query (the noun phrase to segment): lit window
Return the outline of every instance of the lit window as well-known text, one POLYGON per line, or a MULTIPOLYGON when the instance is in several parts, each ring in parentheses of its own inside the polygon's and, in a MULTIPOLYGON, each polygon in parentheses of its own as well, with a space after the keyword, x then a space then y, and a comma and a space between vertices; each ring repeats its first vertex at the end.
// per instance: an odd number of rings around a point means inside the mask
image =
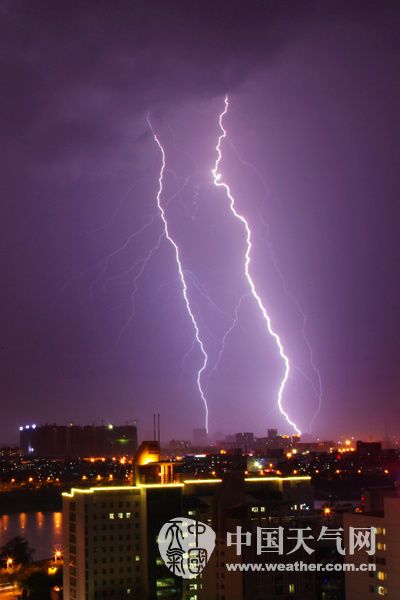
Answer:
POLYGON ((138 555, 135 556, 135 561, 140 561, 140 556, 138 555))
POLYGON ((124 517, 123 513, 118 513, 118 517, 119 519, 123 519, 123 515, 124 517))
POLYGON ((253 507, 251 508, 252 512, 257 513, 259 511, 258 507, 253 507))
POLYGON ((387 575, 386 573, 382 571, 378 571, 377 575, 377 579, 381 581, 385 581, 387 579, 387 575))
POLYGON ((109 519, 114 519, 115 516, 114 513, 109 513, 109 519))
POLYGON ((293 593, 291 594, 295 593, 295 585, 292 583, 293 584, 289 584, 289 593, 293 593))
POLYGON ((170 577, 166 577, 168 578, 158 579, 156 581, 156 587, 159 588, 173 588, 174 584, 174 579, 170 577))
POLYGON ((265 512, 266 508, 265 510, 265 507, 261 507, 260 510, 261 512, 265 512))
POLYGON ((380 586, 378 586, 377 589, 377 594, 380 596, 385 596, 387 595, 387 591, 386 587, 380 586))
POLYGON ((386 544, 381 542, 378 542, 377 545, 377 550, 382 551, 386 551, 386 544))
POLYGON ((130 519, 129 518, 131 517, 131 513, 129 512, 126 513, 126 518, 130 519))

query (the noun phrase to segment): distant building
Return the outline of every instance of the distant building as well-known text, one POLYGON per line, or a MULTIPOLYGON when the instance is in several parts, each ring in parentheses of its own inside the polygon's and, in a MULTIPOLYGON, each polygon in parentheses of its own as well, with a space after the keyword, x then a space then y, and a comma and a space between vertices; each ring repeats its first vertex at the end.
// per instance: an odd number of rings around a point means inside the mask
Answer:
POLYGON ((191 442, 188 440, 177 440, 173 439, 168 443, 167 450, 174 452, 184 453, 190 451, 192 446, 191 442))
POLYGON ((252 448, 252 447, 254 443, 254 434, 251 432, 246 432, 242 433, 236 433, 235 436, 236 447, 239 448, 243 449, 247 449, 252 448))
POLYGON ((193 430, 193 446, 196 447, 205 447, 209 445, 209 440, 207 430, 204 428, 198 428, 193 430))
POLYGON ((96 426, 92 425, 84 426, 71 425, 67 426, 53 425, 46 424, 42 426, 28 425, 20 428, 20 447, 23 454, 38 457, 51 457, 55 458, 76 457, 117 457, 127 455, 133 455, 137 449, 137 429, 135 425, 125 425, 119 426, 110 424, 105 426, 96 426))
POLYGON ((304 452, 306 451, 318 453, 330 453, 338 449, 339 444, 331 440, 324 440, 326 441, 304 442, 302 441, 296 445, 299 451, 304 452))
POLYGON ((292 447, 294 443, 298 443, 299 439, 285 435, 278 435, 274 436, 270 433, 274 430, 269 430, 268 434, 269 434, 266 440, 266 447, 272 449, 288 449, 292 447))
POLYGON ((379 455, 382 451, 382 443, 380 442, 368 442, 360 441, 358 440, 356 444, 356 449, 358 454, 363 455, 379 455))

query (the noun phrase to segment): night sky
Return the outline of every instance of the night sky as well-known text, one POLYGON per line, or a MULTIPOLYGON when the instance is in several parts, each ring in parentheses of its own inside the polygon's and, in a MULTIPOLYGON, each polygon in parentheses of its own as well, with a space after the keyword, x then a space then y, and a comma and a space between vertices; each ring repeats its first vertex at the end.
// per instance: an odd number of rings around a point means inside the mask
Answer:
POLYGON ((147 111, 165 148, 167 164, 162 197, 171 231, 180 247, 190 298, 210 360, 204 379, 210 410, 210 432, 254 431, 258 436, 274 425, 286 434, 292 432, 276 409, 276 394, 282 373, 282 363, 252 298, 243 298, 237 326, 228 338, 219 368, 209 376, 241 295, 248 291, 243 273, 244 231, 232 217, 225 194, 211 183, 219 121, 226 92, 231 100, 221 169, 253 231, 252 275, 293 366, 284 397, 285 409, 306 433, 319 403, 314 391, 317 382, 302 333, 304 325, 323 383, 323 405, 313 424, 313 434, 331 438, 338 435, 383 436, 386 422, 390 435, 397 435, 400 414, 399 337, 399 207, 400 5, 386 1, 176 1, 7 1, 0 2, 1 221, 0 441, 15 441, 21 424, 52 422, 125 422, 138 419, 141 437, 150 435, 153 412, 161 412, 162 438, 191 437, 192 428, 204 426, 204 412, 195 381, 201 358, 183 300, 172 249, 164 238, 140 278, 143 262, 164 231, 155 205, 161 156, 145 120, 147 111))

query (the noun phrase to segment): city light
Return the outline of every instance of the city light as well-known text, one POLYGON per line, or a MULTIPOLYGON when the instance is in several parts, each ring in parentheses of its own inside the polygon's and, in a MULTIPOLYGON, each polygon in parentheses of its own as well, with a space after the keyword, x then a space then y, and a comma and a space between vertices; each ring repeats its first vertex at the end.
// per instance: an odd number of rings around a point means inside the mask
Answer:
POLYGON ((57 549, 54 554, 54 560, 56 561, 61 559, 62 558, 62 554, 61 550, 57 549))
MULTIPOLYGON (((221 478, 188 479, 181 482, 169 483, 161 483, 157 484, 149 483, 138 483, 137 485, 129 486, 112 486, 102 487, 80 488, 71 488, 70 492, 63 492, 62 495, 69 498, 73 498, 75 494, 89 494, 106 493, 112 491, 123 491, 136 490, 150 488, 178 488, 183 487, 186 485, 206 485, 210 484, 215 485, 223 482, 221 478)), ((244 481, 251 483, 260 483, 279 482, 283 483, 297 481, 295 482, 308 481, 312 480, 310 476, 273 476, 269 477, 245 477, 244 481)))
POLYGON ((245 482, 252 482, 254 483, 259 482, 263 482, 278 481, 283 483, 287 481, 298 481, 296 482, 305 481, 310 481, 312 477, 308 476, 292 476, 284 477, 278 476, 280 477, 271 476, 273 477, 255 477, 245 478, 245 482))

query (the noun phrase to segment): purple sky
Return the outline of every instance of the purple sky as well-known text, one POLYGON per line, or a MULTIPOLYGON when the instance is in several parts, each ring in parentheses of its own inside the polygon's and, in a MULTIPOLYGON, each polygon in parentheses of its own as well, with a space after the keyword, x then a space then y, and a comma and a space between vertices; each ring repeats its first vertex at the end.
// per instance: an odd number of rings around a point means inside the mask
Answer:
MULTIPOLYGON (((393 2, 309 2, 209 1, 23 2, 14 0, 1 2, 1 75, 2 186, 0 389, 2 405, 0 440, 16 440, 18 425, 31 422, 125 422, 137 418, 142 436, 151 431, 151 413, 161 412, 163 437, 190 437, 193 427, 203 426, 204 412, 194 381, 201 357, 196 347, 183 361, 193 342, 193 331, 184 306, 172 250, 164 239, 138 284, 134 317, 130 321, 136 262, 148 254, 162 232, 159 218, 126 245, 128 238, 155 214, 160 156, 146 125, 147 110, 166 150, 168 167, 163 197, 172 233, 180 247, 194 310, 213 365, 240 295, 247 290, 243 274, 244 235, 230 214, 225 196, 213 187, 211 174, 224 95, 228 91, 232 107, 226 120, 229 136, 221 168, 254 232, 253 276, 291 361, 312 378, 307 348, 301 335, 302 319, 272 264, 271 247, 285 281, 307 315, 307 331, 322 378, 324 393, 323 409, 313 425, 315 433, 329 437, 340 434, 382 435, 386 420, 391 434, 398 434, 399 402, 399 203, 400 7, 393 2)), ((269 425, 290 433, 276 409, 276 392, 283 368, 253 301, 245 299, 237 328, 228 339, 220 369, 207 381, 211 432, 253 431, 260 436, 269 425)), ((318 404, 308 381, 294 369, 284 397, 285 408, 306 432, 318 404)))

